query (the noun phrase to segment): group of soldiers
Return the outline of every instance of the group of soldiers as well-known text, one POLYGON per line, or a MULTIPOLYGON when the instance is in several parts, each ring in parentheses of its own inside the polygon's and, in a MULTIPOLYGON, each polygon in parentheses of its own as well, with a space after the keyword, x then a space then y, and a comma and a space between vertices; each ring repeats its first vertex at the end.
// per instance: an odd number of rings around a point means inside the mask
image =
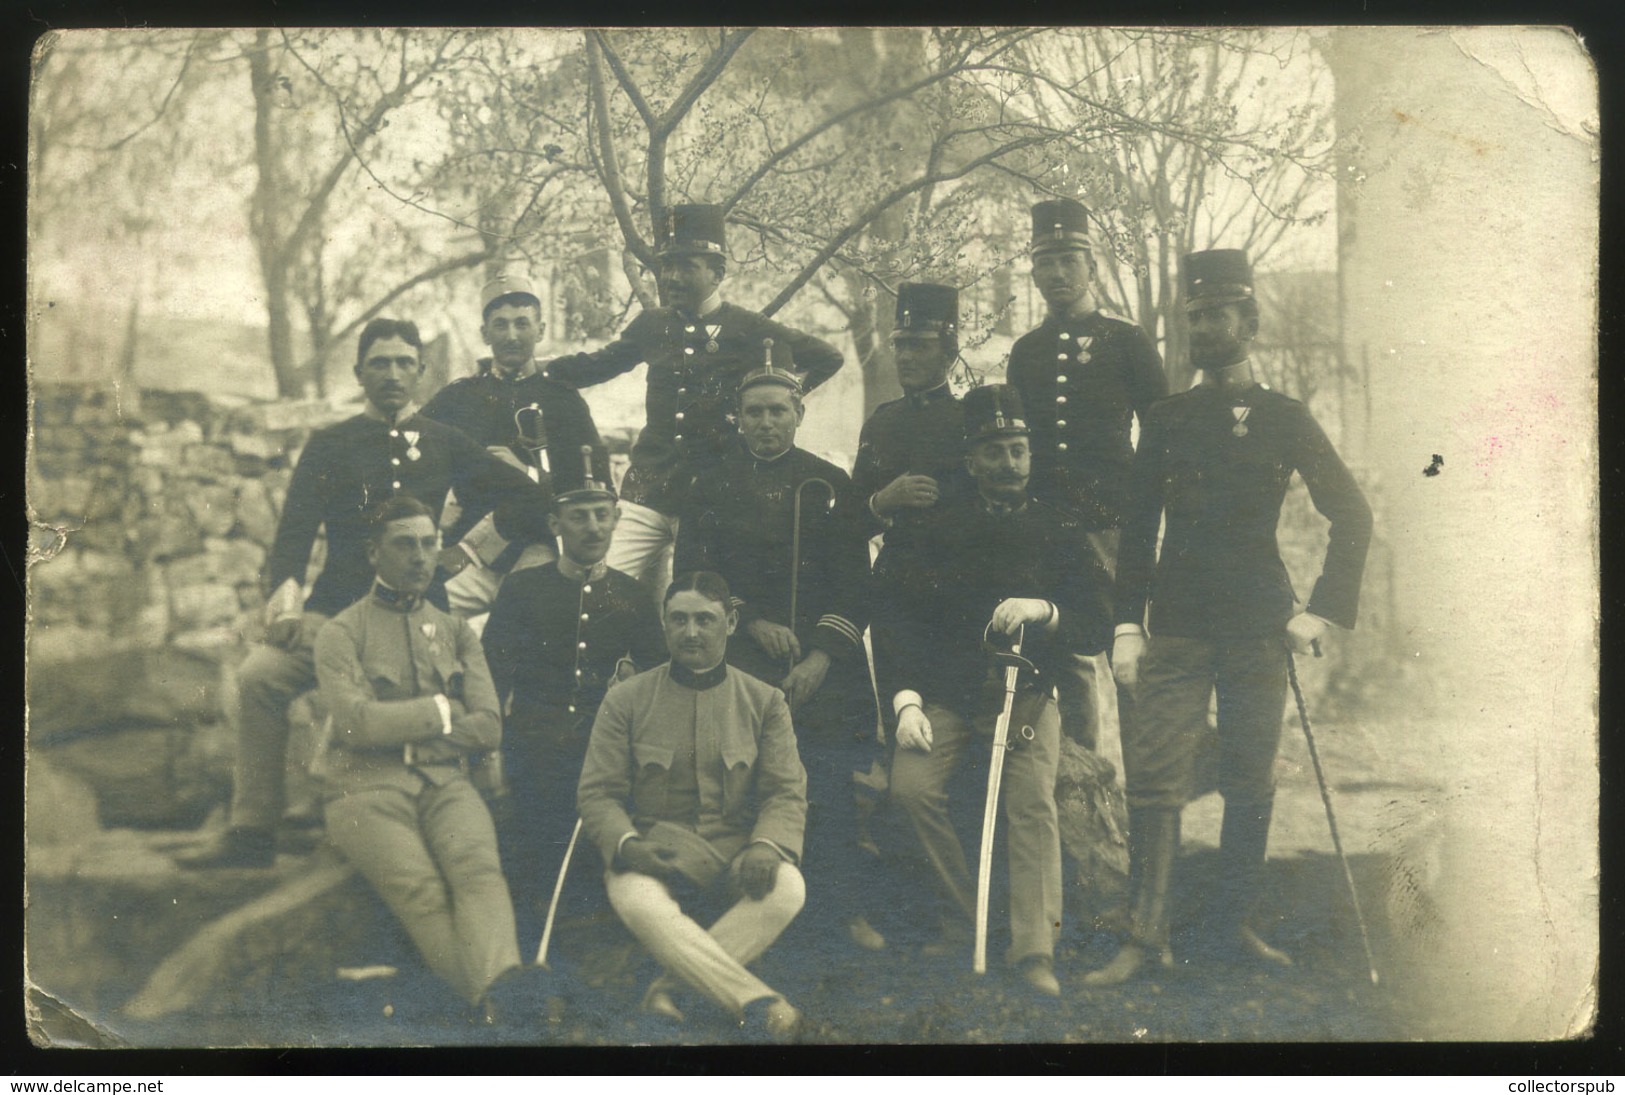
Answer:
POLYGON ((843 365, 835 347, 720 298, 729 262, 721 208, 679 204, 662 225, 657 274, 661 301, 604 348, 540 363, 541 300, 524 277, 505 274, 484 287, 481 331, 492 357, 418 407, 422 339, 411 322, 376 318, 361 333, 355 371, 367 402, 358 416, 314 433, 298 461, 268 564, 267 640, 244 662, 231 824, 183 865, 263 869, 292 838, 283 787, 292 699, 315 686, 329 717, 322 758, 326 832, 398 916, 429 966, 488 1018, 527 1022, 545 971, 523 959, 517 942, 550 932, 556 912, 606 901, 662 969, 642 998, 645 1011, 682 1023, 687 994, 698 994, 766 1038, 793 1038, 800 1013, 749 969, 799 914, 819 937, 871 952, 897 945, 888 916, 935 922, 922 954, 969 957, 980 897, 958 829, 979 808, 953 779, 965 762, 986 766, 1000 711, 1011 969, 1036 993, 1061 994, 1053 960, 1063 918, 1063 866, 1055 792, 1063 732, 1092 748, 1106 679, 1114 680, 1130 818, 1131 895, 1120 952, 1083 984, 1115 985, 1169 960, 1170 881, 1211 698, 1217 695, 1224 891, 1211 930, 1263 961, 1290 962, 1248 923, 1265 858, 1288 654, 1313 649, 1330 625, 1352 627, 1372 517, 1356 483, 1304 406, 1255 381, 1247 351, 1260 323, 1247 256, 1223 249, 1187 255, 1182 267, 1195 387, 1170 397, 1159 354, 1142 328, 1095 308, 1088 210, 1065 198, 1033 206, 1032 276, 1049 314, 1012 348, 1006 381, 954 395, 948 377, 960 355, 957 290, 923 282, 899 287, 893 339, 901 396, 865 422, 851 474, 795 444, 809 393, 843 365), (618 493, 583 390, 647 363, 647 417, 618 493), (1324 571, 1307 602, 1296 601, 1275 542, 1276 521, 1294 471, 1331 527, 1324 571), (304 575, 322 526, 327 560, 306 597, 304 575))

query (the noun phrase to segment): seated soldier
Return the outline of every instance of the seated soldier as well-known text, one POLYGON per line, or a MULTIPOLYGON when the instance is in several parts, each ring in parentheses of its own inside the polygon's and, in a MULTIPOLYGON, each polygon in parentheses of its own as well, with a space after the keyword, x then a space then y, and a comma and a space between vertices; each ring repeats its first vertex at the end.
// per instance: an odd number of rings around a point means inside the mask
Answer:
MULTIPOLYGON (((273 867, 285 800, 284 774, 289 742, 288 710, 294 699, 316 685, 312 651, 317 632, 331 616, 365 597, 374 578, 366 556, 366 519, 370 506, 390 497, 409 496, 427 505, 437 518, 454 488, 470 518, 493 513, 492 534, 508 541, 531 542, 547 539, 546 517, 551 490, 496 459, 459 431, 422 416, 413 398, 424 371, 421 334, 410 321, 378 318, 367 323, 359 337, 355 375, 367 400, 359 415, 312 433, 301 453, 286 494, 275 540, 264 565, 269 597, 265 643, 255 648, 239 669, 239 697, 230 825, 202 848, 176 858, 187 869, 273 867), (307 599, 300 589, 320 530, 326 530, 326 559, 307 599)), ((430 600, 444 606, 443 571, 429 589, 430 600)), ((440 563, 467 559, 458 545, 443 549, 440 563)))
POLYGON ((609 867, 604 878, 610 902, 628 928, 666 969, 645 994, 644 1009, 682 1021, 672 993, 685 985, 737 1016, 750 1033, 782 1041, 793 1037, 801 1019, 793 1006, 746 968, 774 943, 803 906, 806 885, 798 868, 807 809, 806 783, 785 698, 779 690, 728 666, 723 656, 737 621, 726 582, 713 572, 680 575, 666 591, 664 625, 671 662, 620 684, 606 695, 593 727, 577 801, 586 833, 609 867), (707 932, 679 904, 679 896, 689 901, 720 900, 729 906, 707 932))
POLYGON ((325 811, 329 838, 357 867, 403 924, 428 965, 470 1003, 483 1005, 487 1021, 500 1017, 534 977, 520 967, 511 899, 500 867, 493 823, 483 800, 468 778, 467 754, 499 745, 500 716, 483 655, 468 625, 425 601, 440 542, 432 509, 407 495, 382 502, 373 512, 365 550, 377 576, 371 594, 338 614, 320 631, 315 644, 316 677, 331 718, 331 739, 324 772, 330 794, 325 811))
POLYGON ((890 792, 931 863, 945 908, 941 951, 970 944, 978 895, 950 811, 948 788, 955 769, 967 756, 982 759, 1004 691, 984 688, 990 666, 983 636, 1020 636, 1029 668, 1021 672, 1003 771, 1003 802, 1008 834, 1011 944, 1007 956, 1029 986, 1045 995, 1060 995, 1052 963, 1062 917, 1062 856, 1055 788, 1061 750, 1053 681, 1073 652, 1090 653, 1103 649, 1110 625, 1109 584, 1075 519, 1028 496, 1029 434, 1017 392, 1007 385, 991 385, 970 391, 964 401, 966 464, 977 490, 940 510, 937 523, 901 567, 888 569, 898 620, 877 638, 877 674, 898 718, 890 792))
POLYGON ((868 550, 866 530, 858 518, 866 502, 853 494, 847 473, 794 444, 804 411, 800 383, 794 373, 771 365, 747 375, 739 387, 740 442, 724 454, 719 465, 696 481, 680 522, 675 558, 678 571, 715 570, 728 582, 741 625, 728 642, 728 663, 780 687, 790 704, 809 784, 809 827, 814 853, 802 863, 814 896, 806 918, 823 935, 840 930, 863 949, 880 950, 886 941, 868 920, 869 902, 884 889, 877 856, 864 849, 853 776, 879 760, 878 717, 862 635, 867 625, 868 550))
MULTIPOLYGON (((563 549, 557 561, 512 573, 502 584, 482 638, 496 691, 505 712, 502 765, 510 795, 498 817, 505 871, 514 892, 522 939, 531 940, 541 931, 540 907, 552 891, 577 814, 575 798, 591 726, 606 691, 617 679, 667 660, 658 607, 642 583, 604 564, 617 522, 616 495, 587 468, 584 486, 556 494, 550 524, 563 549)), ((592 892, 578 883, 569 892, 579 896, 592 892)))

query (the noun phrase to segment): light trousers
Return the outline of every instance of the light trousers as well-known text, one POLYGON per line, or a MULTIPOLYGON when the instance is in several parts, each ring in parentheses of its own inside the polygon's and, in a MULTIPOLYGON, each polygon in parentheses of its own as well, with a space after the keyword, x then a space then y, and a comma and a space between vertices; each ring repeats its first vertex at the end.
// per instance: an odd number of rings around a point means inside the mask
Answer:
POLYGON ((773 888, 761 901, 743 896, 707 930, 685 913, 664 881, 637 872, 608 870, 604 879, 611 905, 635 937, 666 970, 663 980, 677 979, 738 1016, 749 1002, 778 994, 745 967, 765 953, 797 915, 805 900, 805 882, 799 870, 787 861, 779 866, 773 888))
POLYGON ((468 1001, 477 1002, 497 975, 520 964, 512 902, 501 868, 492 818, 477 790, 466 779, 458 778, 439 786, 427 785, 416 794, 388 786, 349 792, 326 805, 327 836, 359 870, 402 923, 428 966, 468 1001))

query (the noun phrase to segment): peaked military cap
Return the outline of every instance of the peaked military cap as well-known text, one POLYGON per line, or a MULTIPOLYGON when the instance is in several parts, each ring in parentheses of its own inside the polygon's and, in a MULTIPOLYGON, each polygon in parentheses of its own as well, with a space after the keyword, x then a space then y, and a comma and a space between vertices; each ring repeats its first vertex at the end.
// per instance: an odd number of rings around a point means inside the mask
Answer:
POLYGON ((1068 198, 1038 202, 1031 207, 1033 235, 1031 249, 1034 254, 1050 251, 1073 250, 1092 251, 1089 236, 1088 209, 1078 201, 1068 198))
POLYGON ((1186 312, 1254 299, 1253 272, 1245 251, 1237 249, 1218 249, 1192 253, 1186 257, 1185 266, 1186 312))
POLYGON ((589 444, 580 447, 580 456, 583 467, 581 485, 555 494, 552 500, 552 507, 556 510, 568 504, 587 502, 615 502, 618 496, 610 485, 595 479, 593 465, 593 448, 589 444))
POLYGON ((530 279, 522 273, 505 273, 491 279, 483 286, 481 296, 483 315, 489 312, 493 306, 509 297, 521 298, 540 307, 541 302, 530 279))
POLYGON ((1018 389, 1008 384, 991 384, 972 389, 963 398, 965 443, 969 446, 990 438, 1006 436, 1019 436, 1031 434, 1025 419, 1023 404, 1018 389))
POLYGON ((667 209, 660 233, 661 237, 657 251, 660 256, 714 255, 726 258, 726 236, 723 210, 720 205, 685 203, 671 206, 667 209))
POLYGON ((763 384, 776 384, 788 388, 798 396, 804 393, 802 378, 794 370, 793 354, 789 346, 766 337, 762 343, 762 365, 745 375, 738 385, 737 391, 742 395, 747 389, 763 384))
POLYGON ((958 290, 951 286, 933 283, 904 283, 899 287, 893 336, 925 335, 957 332, 958 323, 958 290))

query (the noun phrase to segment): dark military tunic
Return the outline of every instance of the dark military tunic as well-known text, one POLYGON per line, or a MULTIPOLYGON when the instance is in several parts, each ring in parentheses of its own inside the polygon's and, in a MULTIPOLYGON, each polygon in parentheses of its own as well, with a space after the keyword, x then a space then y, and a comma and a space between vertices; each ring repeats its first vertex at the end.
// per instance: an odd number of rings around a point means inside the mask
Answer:
POLYGON ((1294 594, 1275 539, 1281 507, 1294 470, 1302 476, 1316 507, 1331 523, 1323 573, 1316 583, 1306 610, 1347 629, 1354 626, 1361 578, 1372 527, 1371 512, 1356 482, 1304 404, 1259 385, 1230 390, 1206 383, 1157 403, 1147 416, 1133 468, 1131 505, 1124 527, 1117 583, 1117 621, 1142 624, 1148 599, 1151 634, 1206 639, 1279 635, 1293 612, 1294 594), (1166 526, 1160 558, 1155 558, 1157 531, 1165 513, 1166 526))
POLYGON ((997 512, 978 493, 957 499, 938 513, 919 549, 887 581, 897 616, 874 628, 876 676, 887 708, 898 690, 913 689, 930 702, 973 716, 995 708, 1002 693, 1002 673, 996 686, 988 687, 991 664, 982 639, 995 608, 1007 598, 1037 598, 1054 603, 1060 616, 1053 634, 1029 627, 1023 651, 1039 672, 1023 685, 1047 690, 1074 652, 1093 654, 1105 649, 1111 630, 1109 578, 1096 560, 1076 516, 1032 498, 1018 510, 997 512))
MULTIPOLYGON (((538 371, 510 381, 496 374, 488 357, 478 362, 479 374, 451 381, 422 408, 421 414, 462 431, 487 449, 507 449, 521 464, 532 464, 532 455, 517 444, 515 413, 521 407, 539 404, 547 443, 543 450, 541 470, 546 470, 555 493, 580 487, 583 475, 582 446, 593 447, 595 474, 599 482, 610 482, 608 454, 585 401, 577 390, 538 371)), ((465 512, 447 534, 452 541, 460 538, 479 518, 465 512)))
POLYGON ((805 650, 822 649, 835 661, 863 661, 862 633, 867 625, 868 558, 865 534, 855 515, 863 508, 845 471, 797 447, 772 460, 758 460, 742 442, 736 442, 714 473, 696 484, 682 518, 673 571, 714 570, 727 579, 741 626, 730 641, 729 661, 750 672, 776 682, 789 667, 766 665, 757 644, 744 632, 756 618, 792 627, 805 650), (796 621, 790 620, 794 499, 800 487, 802 527, 796 621))
POLYGON ((374 415, 361 414, 312 434, 293 473, 276 537, 265 566, 271 591, 291 577, 302 583, 318 529, 326 525, 327 561, 305 606, 307 611, 333 615, 361 598, 370 589, 374 574, 365 549, 367 509, 398 493, 410 495, 429 507, 437 522, 448 492, 455 487, 465 510, 476 518, 494 510, 498 533, 510 540, 536 540, 550 536, 546 520, 551 493, 515 468, 502 463, 466 435, 418 413, 392 426, 374 415))
POLYGON ((854 488, 863 502, 861 517, 870 536, 885 531, 887 548, 900 551, 917 528, 927 521, 930 510, 900 509, 891 515, 889 525, 874 515, 869 503, 873 495, 904 474, 928 475, 940 485, 937 509, 975 488, 964 466, 964 418, 962 405, 946 383, 928 392, 906 396, 878 406, 861 430, 852 479, 854 488))
POLYGON ((1211 697, 1217 690, 1221 746, 1217 780, 1226 804, 1225 830, 1250 834, 1250 852, 1236 850, 1247 840, 1229 835, 1222 842, 1247 863, 1231 869, 1233 891, 1249 890, 1263 859, 1287 681, 1283 631, 1294 610, 1294 593, 1275 541, 1280 511, 1293 471, 1302 475, 1315 505, 1331 523, 1324 567, 1306 610, 1343 627, 1352 627, 1373 518, 1359 487, 1304 404, 1254 384, 1229 387, 1205 383, 1156 404, 1147 417, 1134 463, 1131 507, 1124 527, 1116 590, 1118 622, 1141 624, 1150 598, 1149 643, 1139 669, 1139 714, 1123 741, 1127 798, 1132 807, 1177 809, 1198 791, 1196 762, 1211 697), (1157 529, 1166 518, 1160 558, 1155 558, 1157 529))
POLYGON ((669 307, 644 312, 631 322, 618 340, 595 351, 555 359, 547 367, 548 374, 578 389, 604 382, 647 362, 646 424, 632 450, 632 466, 622 487, 622 497, 669 515, 680 513, 691 481, 716 462, 738 434, 730 417, 736 405, 738 384, 746 374, 764 364, 763 339, 771 338, 778 347, 787 347, 808 392, 831 377, 842 366, 842 355, 833 346, 746 309, 725 302, 702 318, 690 318, 669 307))
MULTIPOLYGON (((511 797, 499 812, 504 867, 513 888, 522 938, 536 939, 575 816, 575 795, 593 719, 620 660, 627 657, 641 671, 667 660, 663 631, 649 589, 626 574, 598 565, 584 583, 563 573, 557 561, 514 572, 504 581, 481 638, 496 690, 504 708, 503 773, 511 797)), ((577 870, 584 879, 571 884, 571 910, 591 901, 598 888, 590 870, 577 870)))
POLYGON ((1006 379, 1020 391, 1032 435, 1032 478, 1029 486, 1033 495, 1078 514, 1091 531, 1119 527, 1128 502, 1128 477, 1133 454, 1131 439, 1132 415, 1139 414, 1142 426, 1151 404, 1167 395, 1168 387, 1161 360, 1148 334, 1139 326, 1097 311, 1082 317, 1050 318, 1014 343, 1006 379))

